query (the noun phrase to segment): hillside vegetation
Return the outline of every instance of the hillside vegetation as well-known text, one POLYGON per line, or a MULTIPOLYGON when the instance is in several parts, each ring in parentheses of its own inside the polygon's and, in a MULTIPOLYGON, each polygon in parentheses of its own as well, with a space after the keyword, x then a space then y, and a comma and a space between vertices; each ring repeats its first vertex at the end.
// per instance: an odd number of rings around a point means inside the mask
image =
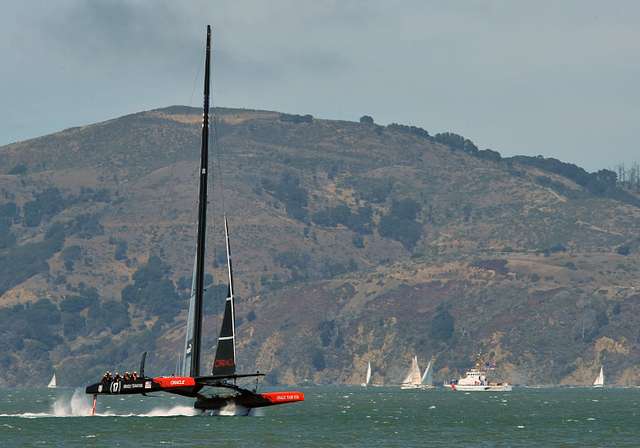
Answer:
MULTIPOLYGON (((640 361, 639 196, 607 169, 591 174, 574 165, 539 157, 502 158, 497 151, 478 149, 469 138, 446 132, 433 135, 421 128, 396 124, 381 126, 365 115, 360 122, 333 121, 266 111, 220 109, 216 111, 217 153, 212 155, 207 272, 205 363, 211 363, 225 287, 221 213, 229 215, 237 285, 241 369, 268 371, 270 383, 333 382, 360 383, 368 360, 374 365, 374 382, 398 383, 414 353, 423 361, 436 356, 436 380, 448 378, 468 367, 478 351, 498 364, 496 376, 517 383, 589 383, 605 363, 609 380, 623 384, 640 383, 635 366, 640 361)), ((182 347, 194 249, 200 121, 201 111, 175 105, 0 147, 0 386, 42 384, 55 368, 63 385, 80 385, 98 377, 106 369, 134 370, 141 352, 151 351, 150 373, 171 373, 182 347)))

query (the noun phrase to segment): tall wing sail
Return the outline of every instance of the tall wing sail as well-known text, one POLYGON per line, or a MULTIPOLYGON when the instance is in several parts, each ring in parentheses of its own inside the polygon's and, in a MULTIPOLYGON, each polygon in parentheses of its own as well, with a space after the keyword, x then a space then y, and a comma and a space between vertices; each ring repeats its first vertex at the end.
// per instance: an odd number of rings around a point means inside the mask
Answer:
POLYGON ((210 70, 211 28, 207 26, 205 61, 205 72, 203 102, 203 116, 201 140, 198 210, 198 222, 196 252, 192 285, 192 294, 190 300, 183 366, 183 376, 195 377, 200 375, 200 364, 202 333, 202 324, 204 289, 204 275, 206 236, 207 208, 208 160, 210 81, 210 70))
POLYGON ((216 354, 212 371, 212 375, 231 375, 235 374, 236 368, 235 326, 234 290, 232 264, 228 226, 226 215, 225 214, 224 219, 225 236, 229 286, 225 304, 225 308, 217 346, 216 354))
POLYGON ((194 331, 195 305, 196 299, 195 288, 196 290, 196 260, 194 257, 194 263, 192 281, 191 292, 189 302, 189 306, 187 322, 187 329, 185 337, 185 342, 181 366, 179 372, 176 373, 182 376, 190 376, 190 368, 191 368, 193 344, 195 336, 194 331))
POLYGON ((367 368, 365 384, 370 384, 371 379, 372 375, 372 371, 371 364, 372 363, 368 362, 368 366, 367 368))

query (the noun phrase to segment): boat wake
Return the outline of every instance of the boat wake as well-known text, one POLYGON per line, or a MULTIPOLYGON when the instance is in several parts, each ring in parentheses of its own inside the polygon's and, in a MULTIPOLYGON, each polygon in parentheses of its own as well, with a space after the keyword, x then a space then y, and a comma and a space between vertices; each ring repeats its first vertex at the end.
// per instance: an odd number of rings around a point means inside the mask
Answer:
MULTIPOLYGON (((1 417, 28 418, 26 419, 45 418, 68 417, 86 417, 90 416, 91 410, 91 404, 90 399, 78 388, 71 397, 61 397, 57 399, 51 407, 50 412, 46 412, 36 413, 30 412, 11 414, 0 414, 1 417)), ((121 413, 109 411, 96 413, 96 417, 163 417, 190 416, 201 415, 199 411, 190 406, 182 405, 177 405, 166 407, 156 407, 147 412, 139 413, 121 413)))
POLYGON ((71 397, 72 398, 64 397, 59 397, 52 406, 51 411, 51 416, 58 417, 70 417, 89 416, 91 411, 91 404, 88 399, 88 398, 80 389, 76 389, 71 397))
POLYGON ((210 411, 209 415, 218 416, 264 416, 264 412, 263 409, 257 408, 248 408, 240 405, 234 404, 229 404, 216 411, 210 411))

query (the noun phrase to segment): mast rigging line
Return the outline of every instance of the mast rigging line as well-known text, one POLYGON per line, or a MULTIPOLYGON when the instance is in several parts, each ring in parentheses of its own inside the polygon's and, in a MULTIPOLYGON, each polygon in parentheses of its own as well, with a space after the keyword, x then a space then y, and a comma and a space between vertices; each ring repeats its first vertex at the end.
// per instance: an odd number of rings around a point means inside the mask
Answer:
MULTIPOLYGON (((176 196, 176 186, 180 180, 176 178, 177 166, 179 159, 184 160, 184 154, 179 158, 180 152, 179 148, 175 148, 171 153, 168 163, 169 171, 167 177, 168 181, 164 183, 164 195, 160 196, 164 198, 176 196)), ((202 66, 199 61, 196 65, 189 102, 187 104, 188 107, 193 107, 193 100, 197 83, 200 78, 202 70, 202 66)), ((197 228, 197 199, 192 199, 187 222, 197 228)), ((166 216, 169 210, 169 202, 163 199, 160 203, 160 217, 166 216)), ((153 230, 151 240, 157 240, 159 239, 153 230)), ((165 231, 164 234, 169 233, 165 231)))

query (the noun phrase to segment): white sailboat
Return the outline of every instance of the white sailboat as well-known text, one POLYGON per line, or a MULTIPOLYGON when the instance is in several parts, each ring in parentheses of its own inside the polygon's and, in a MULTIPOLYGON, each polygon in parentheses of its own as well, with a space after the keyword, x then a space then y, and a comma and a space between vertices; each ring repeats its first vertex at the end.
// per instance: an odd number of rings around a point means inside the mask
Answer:
POLYGON ((366 387, 369 385, 370 385, 372 375, 372 371, 371 364, 369 361, 368 363, 366 375, 365 382, 361 384, 361 386, 366 387))
POLYGON ((411 366, 406 376, 400 385, 401 389, 425 389, 429 388, 422 384, 422 374, 418 363, 417 356, 413 356, 411 366))
POLYGON ((433 380, 432 369, 433 358, 431 359, 430 359, 421 379, 421 384, 423 388, 434 388, 433 384, 433 380))
POLYGON ((604 386, 604 378, 603 367, 601 366, 598 376, 596 378, 593 383, 593 387, 596 388, 603 388, 604 386))
POLYGON ((47 387, 50 388, 56 388, 57 386, 57 384, 55 372, 54 372, 50 381, 47 387))

